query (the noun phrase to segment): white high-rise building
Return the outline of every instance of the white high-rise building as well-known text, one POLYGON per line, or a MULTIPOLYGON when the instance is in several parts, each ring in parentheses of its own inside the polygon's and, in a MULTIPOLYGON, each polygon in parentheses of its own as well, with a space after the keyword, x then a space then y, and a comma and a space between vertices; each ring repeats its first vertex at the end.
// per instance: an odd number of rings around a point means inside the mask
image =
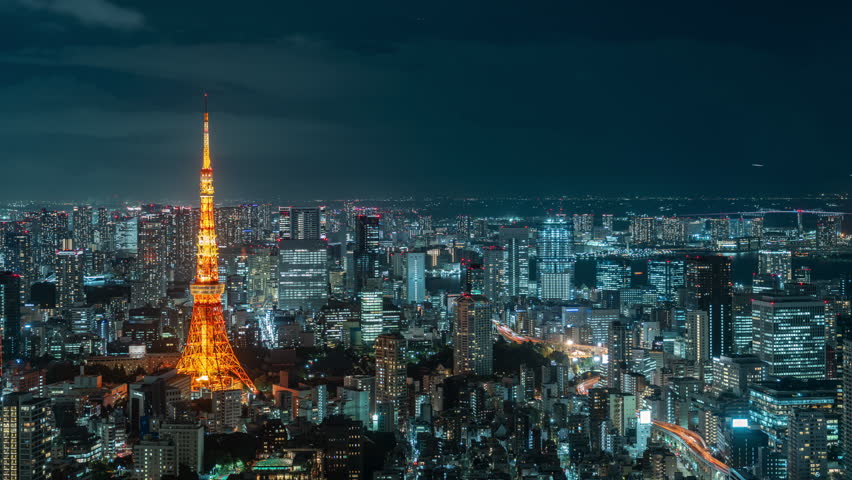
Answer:
POLYGON ((406 254, 406 277, 407 281, 406 298, 408 303, 421 303, 425 301, 426 292, 425 285, 425 253, 410 252, 406 254))

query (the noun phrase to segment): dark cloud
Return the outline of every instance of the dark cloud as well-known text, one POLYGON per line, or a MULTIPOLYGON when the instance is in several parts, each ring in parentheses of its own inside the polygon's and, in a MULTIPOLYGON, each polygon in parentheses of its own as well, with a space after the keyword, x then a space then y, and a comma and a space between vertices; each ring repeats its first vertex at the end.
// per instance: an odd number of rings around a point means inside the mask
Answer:
MULTIPOLYGON (((507 2, 331 3, 321 8, 300 2, 279 2, 259 8, 235 8, 232 2, 178 3, 139 10, 145 29, 109 30, 64 24, 26 43, 19 34, 0 48, 0 102, 9 114, 0 118, 0 162, 16 175, 0 180, 4 198, 99 198, 117 193, 137 199, 193 198, 200 139, 200 91, 211 92, 214 161, 220 195, 243 198, 284 198, 411 193, 630 191, 672 191, 815 190, 848 188, 847 159, 852 151, 847 112, 852 106, 846 86, 852 78, 846 55, 852 35, 842 24, 841 8, 787 10, 728 4, 667 9, 633 5, 609 8, 600 2, 545 2, 527 6, 507 2), (756 162, 767 166, 760 169, 745 168, 756 162)), ((32 21, 8 26, 18 33, 55 20, 56 15, 19 8, 9 13, 32 21)))
POLYGON ((14 0, 21 6, 25 8, 70 17, 87 26, 112 28, 126 30, 141 29, 144 25, 144 16, 138 11, 113 4, 106 0, 14 0))

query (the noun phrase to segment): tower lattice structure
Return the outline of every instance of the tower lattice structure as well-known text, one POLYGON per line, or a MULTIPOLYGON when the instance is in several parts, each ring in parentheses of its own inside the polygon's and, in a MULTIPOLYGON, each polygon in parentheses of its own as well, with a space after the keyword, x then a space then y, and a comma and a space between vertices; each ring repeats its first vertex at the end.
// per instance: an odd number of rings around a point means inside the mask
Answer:
POLYGON ((203 161, 200 184, 200 215, 197 243, 197 263, 196 276, 190 288, 194 301, 191 321, 187 341, 177 366, 178 373, 190 375, 192 390, 206 389, 213 391, 237 389, 243 386, 256 393, 256 388, 235 355, 227 335, 221 299, 225 286, 219 282, 217 238, 214 215, 214 201, 213 170, 211 164, 209 142, 209 117, 207 109, 207 93, 204 94, 203 161))

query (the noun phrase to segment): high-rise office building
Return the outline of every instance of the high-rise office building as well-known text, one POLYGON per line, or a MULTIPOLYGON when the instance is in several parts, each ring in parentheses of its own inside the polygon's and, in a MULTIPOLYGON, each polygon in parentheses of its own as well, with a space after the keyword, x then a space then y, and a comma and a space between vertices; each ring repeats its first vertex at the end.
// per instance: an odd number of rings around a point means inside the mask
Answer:
POLYGON ((356 222, 354 261, 355 287, 357 291, 363 288, 368 279, 380 278, 380 261, 381 215, 357 215, 356 222))
POLYGON ((601 216, 602 226, 605 231, 611 233, 613 229, 614 218, 612 214, 602 214, 601 216))
POLYGON ((61 309, 71 308, 74 304, 85 301, 83 274, 84 270, 84 258, 82 250, 73 249, 70 240, 64 243, 63 249, 55 252, 56 259, 55 263, 56 267, 56 291, 57 307, 61 309))
POLYGON ((384 325, 384 297, 383 284, 381 279, 367 279, 367 281, 359 293, 361 331, 363 344, 372 345, 378 336, 382 333, 384 325))
POLYGON ((706 311, 697 310, 686 312, 687 335, 688 357, 699 366, 711 360, 710 352, 709 318, 706 311))
POLYGON ((483 295, 493 302, 498 302, 502 295, 503 276, 505 261, 505 250, 501 246, 492 245, 485 248, 483 252, 483 295))
POLYGON ((462 294, 456 301, 455 308, 455 318, 453 331, 454 365, 454 374, 459 375, 473 374, 478 375, 491 375, 493 371, 492 306, 490 302, 486 297, 479 295, 462 294))
POLYGON ((652 287, 660 298, 665 301, 674 301, 676 297, 677 291, 685 286, 685 262, 681 259, 666 259, 660 260, 648 259, 647 266, 648 284, 652 287))
POLYGON ((388 408, 384 412, 388 418, 378 418, 383 431, 393 431, 405 415, 406 383, 406 361, 403 354, 405 339, 397 333, 379 335, 374 345, 376 370, 376 377, 375 392, 377 404, 385 404, 388 408))
POLYGON ((733 343, 732 312, 732 290, 731 261, 727 257, 719 256, 689 256, 686 262, 686 273, 687 305, 694 310, 702 310, 707 312, 709 318, 710 350, 710 357, 716 357, 731 353, 733 343))
POLYGON ((609 325, 606 344, 608 349, 609 359, 607 366, 607 383, 609 388, 616 392, 622 392, 621 373, 626 366, 631 348, 629 341, 630 335, 626 326, 623 322, 615 321, 609 325))
POLYGON ((50 411, 50 400, 46 398, 36 398, 30 393, 9 393, 2 398, 2 415, 0 415, 0 440, 2 448, 0 452, 0 473, 3 479, 16 480, 42 480, 48 478, 47 463, 51 455, 50 439, 51 435, 48 416, 50 411))
POLYGON ((841 228, 842 216, 825 215, 818 218, 816 229, 816 242, 818 247, 824 249, 829 249, 837 247, 841 228))
POLYGON ((138 251, 138 217, 120 219, 116 221, 115 225, 114 246, 115 250, 123 254, 136 255, 138 251))
POLYGON ((630 288, 631 280, 631 266, 629 261, 618 259, 600 259, 596 261, 595 272, 596 287, 598 290, 617 291, 624 288, 630 288))
POLYGON ((2 320, 2 333, 3 337, 2 346, 2 359, 4 362, 16 359, 20 353, 21 331, 21 276, 13 272, 0 272, 0 320, 2 320))
POLYGON ((773 277, 779 280, 782 285, 792 281, 792 256, 790 250, 760 250, 758 257, 758 275, 764 275, 773 277))
POLYGON ((499 240, 504 249, 504 284, 505 294, 509 297, 528 295, 530 291, 530 276, 529 272, 530 252, 530 233, 528 228, 520 227, 503 227, 499 233, 499 240))
POLYGON ((825 304, 812 297, 788 295, 778 292, 757 296, 752 302, 753 334, 752 347, 755 354, 767 364, 767 375, 805 379, 824 379, 826 374, 825 346, 826 342, 825 304))
POLYGON ((317 240, 325 238, 326 234, 325 229, 325 207, 290 207, 279 207, 279 237, 283 240, 317 240))
POLYGON ((828 419, 825 413, 814 409, 796 410, 791 413, 787 433, 787 468, 789 480, 805 480, 828 477, 828 419))
POLYGON ((421 252, 409 252, 405 254, 406 294, 406 299, 408 303, 421 303, 425 301, 426 292, 425 285, 425 272, 426 254, 421 252))
POLYGON ((279 244, 278 260, 279 264, 278 309, 294 309, 317 310, 328 301, 328 287, 327 248, 325 242, 321 240, 282 240, 279 244))
POLYGON ((540 297, 545 300, 567 301, 572 298, 572 283, 574 264, 573 235, 568 223, 564 217, 552 217, 547 219, 538 234, 537 247, 539 266, 540 297))
POLYGON ((753 294, 747 291, 738 291, 734 293, 732 305, 732 332, 732 351, 735 353, 742 353, 750 351, 753 333, 752 306, 752 300, 753 294))
POLYGON ((138 295, 134 295, 134 299, 138 302, 137 306, 148 304, 155 306, 166 296, 169 272, 169 263, 168 254, 173 245, 169 245, 168 237, 169 221, 164 215, 156 214, 148 214, 138 218, 138 245, 137 261, 140 271, 140 283, 133 288, 140 288, 138 295))

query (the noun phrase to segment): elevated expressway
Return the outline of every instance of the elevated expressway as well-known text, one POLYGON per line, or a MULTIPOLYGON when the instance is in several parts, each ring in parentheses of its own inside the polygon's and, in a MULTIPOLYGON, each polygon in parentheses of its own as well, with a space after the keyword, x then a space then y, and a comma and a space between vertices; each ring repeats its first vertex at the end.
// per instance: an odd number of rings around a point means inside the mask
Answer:
POLYGON ((575 344, 569 340, 567 343, 546 341, 538 338, 520 334, 516 332, 506 325, 495 320, 493 322, 499 334, 507 340, 518 344, 527 343, 533 343, 540 344, 555 350, 561 351, 571 358, 590 358, 596 356, 602 356, 607 354, 607 348, 595 346, 575 344))
POLYGON ((676 425, 661 421, 655 420, 651 422, 653 433, 663 436, 669 443, 674 444, 682 462, 687 463, 692 467, 694 475, 703 480, 726 480, 732 478, 730 467, 714 457, 703 438, 697 433, 676 425), (683 461, 688 458, 688 462, 683 461))

